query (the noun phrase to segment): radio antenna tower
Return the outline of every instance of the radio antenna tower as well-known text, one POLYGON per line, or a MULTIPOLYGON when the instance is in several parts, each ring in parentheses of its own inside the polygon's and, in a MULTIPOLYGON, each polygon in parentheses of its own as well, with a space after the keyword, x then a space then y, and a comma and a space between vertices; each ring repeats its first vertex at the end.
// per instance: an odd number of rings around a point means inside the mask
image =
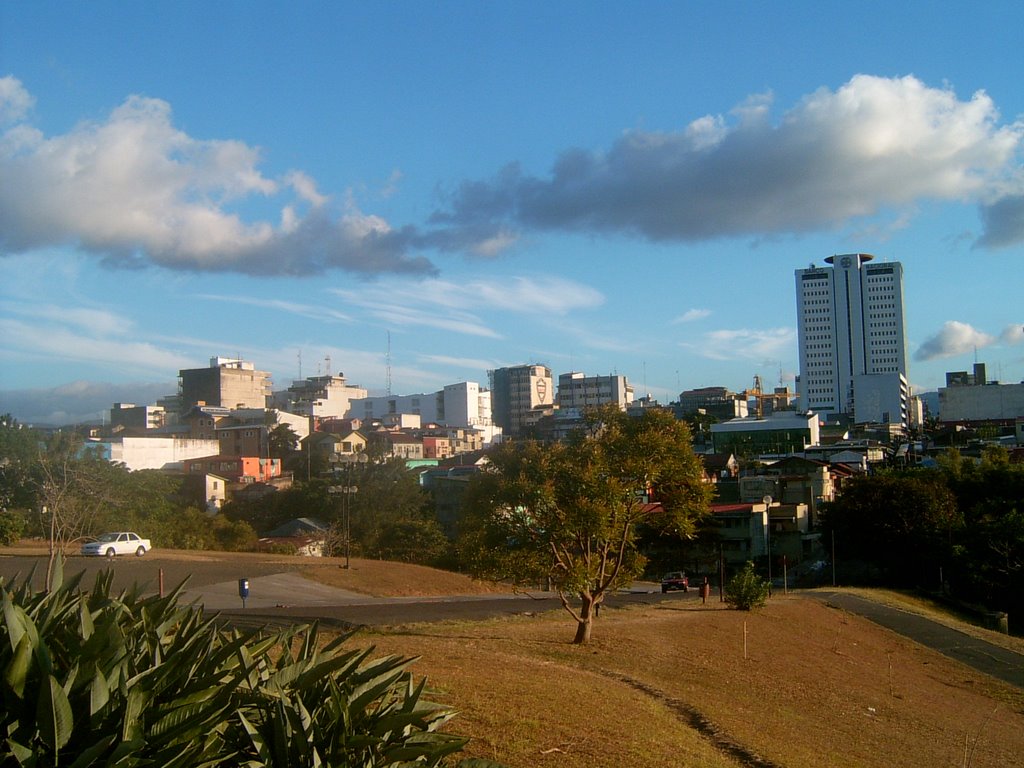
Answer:
POLYGON ((387 332, 386 370, 386 396, 390 397, 392 392, 391 381, 391 340, 390 331, 387 332))

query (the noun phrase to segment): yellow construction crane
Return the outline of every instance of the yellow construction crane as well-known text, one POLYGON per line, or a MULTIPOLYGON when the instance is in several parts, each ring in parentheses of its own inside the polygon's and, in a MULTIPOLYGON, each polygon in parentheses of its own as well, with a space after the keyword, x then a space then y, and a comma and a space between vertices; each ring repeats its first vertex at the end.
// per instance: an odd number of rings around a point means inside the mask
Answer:
POLYGON ((753 378, 753 386, 749 389, 745 390, 739 394, 747 399, 755 399, 756 418, 763 418, 765 409, 764 404, 765 399, 771 401, 773 410, 779 410, 788 407, 790 399, 789 392, 765 392, 763 388, 762 378, 759 374, 755 374, 753 378))

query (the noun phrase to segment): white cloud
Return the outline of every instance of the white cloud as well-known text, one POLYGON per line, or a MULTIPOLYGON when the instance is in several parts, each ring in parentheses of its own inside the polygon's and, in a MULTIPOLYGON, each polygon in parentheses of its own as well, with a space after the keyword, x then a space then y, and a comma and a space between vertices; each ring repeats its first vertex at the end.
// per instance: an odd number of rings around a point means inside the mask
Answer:
POLYGON ((213 301, 220 303, 226 302, 249 305, 271 310, 283 312, 321 321, 329 321, 352 322, 351 316, 328 307, 310 304, 305 304, 275 299, 266 299, 248 296, 211 294, 199 294, 194 298, 213 301))
POLYGON ((420 355, 418 359, 426 364, 437 365, 467 369, 474 369, 483 372, 500 367, 496 361, 473 358, 456 357, 443 355, 420 355))
POLYGON ((984 224, 984 233, 976 245, 992 247, 1005 247, 1024 242, 1024 191, 1018 194, 1010 193, 997 198, 983 206, 982 213, 984 224))
POLYGON ((890 78, 857 75, 837 90, 820 89, 803 99, 773 124, 768 120, 768 97, 754 97, 733 111, 733 119, 705 115, 677 132, 628 132, 605 152, 564 151, 547 177, 529 176, 516 164, 507 165, 490 181, 466 181, 455 192, 448 207, 432 217, 456 248, 510 231, 529 229, 636 234, 654 241, 695 241, 719 237, 812 231, 836 227, 864 217, 895 213, 900 226, 907 211, 924 200, 985 202, 989 234, 981 238, 1007 240, 1024 232, 1024 224, 1012 227, 1004 221, 1020 214, 1019 208, 999 201, 1007 196, 1004 181, 1018 167, 1024 124, 999 125, 997 107, 983 91, 963 101, 950 89, 930 88, 914 77, 890 78))
POLYGON ((286 176, 287 182, 303 200, 317 207, 324 205, 328 200, 328 198, 320 194, 317 190, 315 181, 305 173, 298 171, 293 171, 286 176))
MULTIPOLYGON (((409 256, 417 235, 413 229, 394 229, 380 217, 362 213, 349 199, 339 215, 330 215, 327 198, 318 192, 314 180, 300 171, 290 171, 279 183, 259 171, 260 151, 239 141, 196 139, 174 127, 168 102, 136 95, 130 97, 103 121, 81 123, 66 134, 48 137, 26 124, 15 124, 0 137, 0 248, 11 254, 53 245, 72 244, 102 256, 109 264, 128 265, 150 262, 173 269, 232 271, 253 274, 310 274, 336 268, 365 273, 394 272, 429 274, 435 270, 425 258, 409 256), (284 193, 289 188, 298 199, 284 203, 278 228, 268 221, 246 221, 234 206, 284 193), (301 216, 294 202, 309 209, 301 216)), ((24 116, 29 97, 18 80, 6 77, 0 85, 0 108, 10 120, 24 116)))
POLYGON ((937 333, 925 341, 914 354, 914 360, 925 361, 952 356, 969 352, 992 345, 996 341, 995 337, 977 330, 968 324, 956 321, 947 321, 937 333))
POLYGON ((174 393, 176 385, 172 378, 163 383, 103 383, 78 380, 54 388, 7 390, 0 392, 5 410, 17 415, 19 421, 26 424, 41 425, 46 424, 63 425, 87 422, 99 422, 108 418, 111 406, 116 402, 142 404, 152 404, 162 397, 174 393))
POLYGON ((91 308, 63 306, 22 302, 0 301, 0 309, 8 314, 31 318, 35 321, 56 322, 63 325, 72 325, 95 335, 122 335, 128 331, 132 325, 132 320, 108 310, 91 308))
POLYGON ((106 366, 112 369, 166 373, 191 366, 193 362, 191 358, 159 347, 149 342, 131 341, 119 336, 102 338, 79 332, 72 328, 24 322, 4 317, 0 322, 0 348, 5 356, 32 359, 55 358, 106 366))
POLYGON ((755 360, 759 362, 778 360, 793 356, 796 337, 795 329, 790 328, 777 328, 765 330, 741 329, 722 329, 712 331, 706 334, 697 342, 682 342, 680 346, 694 351, 710 359, 719 360, 755 360))
POLYGON ((391 281, 362 287, 358 290, 334 289, 335 293, 351 305, 362 307, 385 322, 406 326, 419 325, 453 331, 467 335, 500 338, 500 334, 490 328, 475 314, 475 310, 497 310, 518 314, 544 317, 565 315, 571 311, 599 306, 604 300, 603 294, 590 287, 570 280, 553 276, 507 277, 489 281, 477 280, 460 283, 437 279, 430 279, 418 282, 391 281))
POLYGON ((673 320, 674 324, 692 322, 707 318, 712 314, 712 311, 708 309, 691 308, 684 313, 673 320))
POLYGON ((1000 339, 1004 344, 1011 345, 1015 345, 1024 343, 1024 323, 1019 323, 1005 327, 1000 335, 1000 339))
POLYGON ((21 82, 11 75, 0 78, 0 125, 5 125, 23 119, 34 105, 34 99, 23 86, 21 82))

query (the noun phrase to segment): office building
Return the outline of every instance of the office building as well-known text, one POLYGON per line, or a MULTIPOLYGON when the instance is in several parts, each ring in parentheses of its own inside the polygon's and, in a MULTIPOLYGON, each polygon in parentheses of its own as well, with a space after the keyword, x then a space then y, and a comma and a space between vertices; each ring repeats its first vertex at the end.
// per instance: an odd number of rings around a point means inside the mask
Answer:
POLYGON ((985 363, 975 363, 973 373, 963 372, 946 372, 946 386, 938 389, 938 420, 944 424, 979 425, 987 424, 1013 427, 1017 420, 1024 417, 1024 382, 1005 384, 998 381, 988 381, 985 363))
POLYGON ((867 254, 845 254, 826 258, 827 266, 795 270, 800 374, 797 378, 797 394, 800 409, 855 423, 886 423, 907 424, 909 400, 902 266, 899 262, 870 264, 874 257, 867 254))
POLYGON ((612 404, 617 406, 620 410, 625 410, 634 400, 634 388, 627 381, 625 376, 617 375, 599 376, 587 376, 581 372, 570 372, 559 375, 557 401, 560 409, 576 409, 580 410, 612 404))
POLYGON ((545 413, 551 413, 553 408, 554 389, 551 371, 547 366, 530 364, 496 369, 489 372, 489 379, 492 396, 493 422, 502 429, 505 435, 516 436, 525 428, 535 425, 545 413))
POLYGON ((230 409, 243 408, 266 408, 267 400, 271 393, 271 378, 268 372, 255 370, 253 363, 237 359, 213 357, 208 368, 184 369, 179 371, 179 406, 183 414, 196 405, 221 407, 230 409))
POLYGON ((481 433, 486 444, 490 444, 502 431, 493 423, 491 392, 475 382, 466 381, 448 385, 436 392, 397 396, 377 396, 352 399, 348 416, 366 421, 379 420, 387 421, 399 415, 417 416, 419 420, 417 426, 431 424, 475 430, 481 433))
POLYGON ((293 381, 286 391, 275 393, 274 397, 280 408, 288 412, 308 417, 329 418, 343 418, 349 413, 351 401, 367 397, 367 389, 348 384, 342 372, 335 375, 323 375, 293 381))

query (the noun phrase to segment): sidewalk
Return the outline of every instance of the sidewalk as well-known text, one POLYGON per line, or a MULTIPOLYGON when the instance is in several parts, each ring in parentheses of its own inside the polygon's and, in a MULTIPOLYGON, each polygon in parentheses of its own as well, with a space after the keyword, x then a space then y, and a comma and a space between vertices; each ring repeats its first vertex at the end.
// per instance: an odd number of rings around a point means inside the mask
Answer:
POLYGON ((801 593, 836 607, 861 616, 984 673, 1024 689, 1024 655, 966 634, 925 617, 854 595, 826 590, 808 590, 801 593))

